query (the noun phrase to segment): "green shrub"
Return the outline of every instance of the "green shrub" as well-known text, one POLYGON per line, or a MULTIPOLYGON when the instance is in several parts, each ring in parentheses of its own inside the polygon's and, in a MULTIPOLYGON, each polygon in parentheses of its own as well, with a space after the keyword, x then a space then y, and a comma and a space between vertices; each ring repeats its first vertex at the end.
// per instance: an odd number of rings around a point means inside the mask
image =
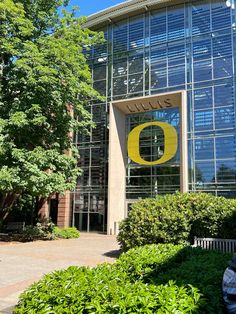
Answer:
POLYGON ((201 296, 196 288, 188 285, 179 287, 175 283, 171 281, 164 285, 148 285, 140 281, 131 282, 126 274, 114 266, 107 265, 103 265, 92 269, 81 267, 70 267, 64 271, 58 271, 45 276, 42 280, 35 284, 22 294, 18 305, 14 311, 15 314, 32 313, 42 314, 51 313, 103 313, 110 314, 143 313, 192 313, 197 310, 201 300, 201 296))
POLYGON ((176 244, 187 241, 189 236, 190 230, 191 209, 188 200, 188 194, 176 194, 174 198, 172 195, 167 195, 163 197, 158 197, 158 199, 147 199, 141 200, 133 204, 128 216, 120 225, 119 231, 118 240, 124 250, 127 250, 133 247, 154 243, 172 243, 176 244))
POLYGON ((176 246, 169 244, 161 244, 157 245, 148 245, 130 250, 122 254, 116 263, 112 265, 101 265, 91 269, 86 267, 70 267, 66 270, 57 271, 49 274, 26 290, 20 297, 19 303, 13 312, 17 314, 76 313, 105 313, 109 314, 144 313, 167 313, 188 313, 203 314, 222 313, 220 288, 223 272, 231 255, 212 251, 208 251, 197 248, 187 247, 180 245, 176 246))
POLYGON ((53 230, 55 225, 49 220, 44 220, 46 221, 39 222, 34 226, 26 226, 21 235, 25 241, 30 241, 39 239, 46 240, 51 240, 55 238, 53 232, 53 230))
POLYGON ((137 247, 129 250, 128 252, 121 254, 116 264, 119 269, 128 274, 129 278, 132 278, 132 280, 143 280, 146 282, 150 278, 157 275, 156 271, 157 272, 164 271, 169 268, 173 268, 175 262, 182 262, 183 258, 183 251, 184 247, 183 245, 163 244, 155 245, 157 244, 152 244, 141 247, 137 247))
MULTIPOLYGON (((229 230, 225 224, 227 219, 233 215, 236 211, 236 205, 235 201, 221 197, 217 197, 210 194, 202 193, 197 194, 195 193, 189 193, 188 196, 192 212, 191 227, 191 232, 190 237, 193 238, 194 236, 205 237, 225 237, 226 235, 231 238, 236 237, 236 232, 229 230)), ((236 227, 235 221, 234 223, 235 227, 236 227)))
POLYGON ((159 244, 157 245, 153 244, 135 248, 121 255, 116 265, 119 269, 128 275, 132 281, 141 281, 144 283, 159 285, 168 283, 172 279, 178 287, 185 286, 189 284, 197 288, 202 295, 205 303, 201 302, 199 305, 198 313, 221 313, 222 307, 221 284, 224 270, 227 266, 227 261, 232 258, 231 254, 225 254, 215 251, 209 251, 198 248, 168 245, 159 244))
POLYGON ((236 220, 234 219, 236 214, 236 202, 222 197, 216 197, 210 194, 202 193, 177 193, 172 195, 158 196, 157 198, 141 200, 133 204, 128 216, 120 225, 120 231, 118 236, 118 240, 123 249, 127 250, 134 247, 154 243, 170 243, 179 244, 193 241, 193 236, 212 237, 227 237, 232 238, 236 237, 236 220))
POLYGON ((53 233, 55 236, 55 237, 67 239, 74 238, 79 238, 80 234, 80 232, 74 227, 65 228, 61 229, 57 227, 54 227, 53 232, 53 233))

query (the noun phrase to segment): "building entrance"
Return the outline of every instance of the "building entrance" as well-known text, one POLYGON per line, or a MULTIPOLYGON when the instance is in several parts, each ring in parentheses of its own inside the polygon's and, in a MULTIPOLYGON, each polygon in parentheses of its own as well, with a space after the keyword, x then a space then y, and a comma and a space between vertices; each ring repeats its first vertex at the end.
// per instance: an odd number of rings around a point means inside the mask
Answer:
POLYGON ((108 195, 108 203, 107 228, 108 234, 116 234, 118 230, 117 226, 122 219, 124 219, 127 213, 127 200, 148 197, 152 197, 163 194, 172 193, 178 190, 184 192, 188 190, 188 172, 187 149, 187 127, 186 94, 183 90, 166 94, 155 95, 118 101, 111 103, 110 112, 109 140, 108 195))
POLYGON ((73 226, 77 227, 81 231, 91 232, 92 231, 97 231, 104 232, 105 228, 105 213, 104 196, 97 193, 86 192, 88 193, 82 193, 78 196, 74 198, 73 207, 73 226))

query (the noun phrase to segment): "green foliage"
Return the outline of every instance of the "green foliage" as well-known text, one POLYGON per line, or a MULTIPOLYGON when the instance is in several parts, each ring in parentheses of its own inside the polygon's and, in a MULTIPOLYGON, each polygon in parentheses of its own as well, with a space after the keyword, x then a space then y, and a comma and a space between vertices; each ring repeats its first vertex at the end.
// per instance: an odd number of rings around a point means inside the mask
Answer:
POLYGON ((74 227, 64 228, 63 229, 56 227, 54 227, 53 232, 53 233, 55 236, 55 237, 67 239, 74 238, 78 238, 80 237, 80 233, 79 230, 74 227))
POLYGON ((118 313, 186 313, 195 313, 202 302, 201 297, 197 289, 190 285, 182 286, 177 286, 172 280, 163 285, 146 284, 141 281, 136 281, 130 280, 129 276, 119 267, 115 265, 102 265, 92 269, 81 267, 71 267, 64 271, 58 271, 48 275, 30 288, 21 296, 19 304, 14 312, 15 314, 26 313, 109 313, 113 314, 118 313))
POLYGON ((166 284, 170 280, 174 280, 177 286, 181 286, 189 284, 197 288, 202 295, 205 302, 199 304, 198 313, 221 313, 222 307, 221 284, 224 270, 227 266, 227 261, 231 258, 231 254, 225 254, 215 251, 209 251, 198 248, 176 246, 169 244, 162 244, 156 245, 154 244, 132 249, 121 255, 117 263, 117 267, 128 275, 134 281, 141 280, 145 283, 157 285, 162 284, 166 284))
POLYGON ((43 219, 38 222, 34 225, 27 225, 23 230, 18 233, 10 233, 9 236, 13 241, 19 241, 24 242, 38 240, 54 240, 60 238, 64 239, 79 238, 80 234, 79 230, 78 230, 74 227, 70 227, 62 229, 56 226, 55 225, 50 219, 43 219))
POLYGON ((89 113, 86 108, 91 100, 101 99, 98 93, 92 88, 90 71, 86 61, 86 56, 83 52, 83 46, 89 51, 91 45, 102 41, 102 34, 81 28, 85 18, 75 18, 74 12, 68 14, 65 10, 63 15, 59 15, 59 7, 68 1, 57 0, 47 1, 24 1, 2 0, 0 6, 0 106, 0 219, 4 218, 15 202, 22 194, 27 193, 35 197, 46 198, 54 193, 61 193, 74 187, 80 170, 77 166, 78 153, 70 135, 72 131, 76 131, 87 134, 93 124, 89 113))
POLYGON ((195 235, 201 237, 225 237, 226 235, 230 238, 236 238, 236 233, 232 230, 227 230, 226 224, 226 220, 236 212, 236 202, 233 200, 227 199, 223 197, 216 197, 210 194, 201 193, 197 194, 191 193, 189 195, 189 201, 191 208, 192 212, 191 227, 191 237, 193 238, 195 235))
POLYGON ((191 210, 187 194, 176 194, 175 196, 169 195, 155 199, 147 199, 141 200, 133 204, 128 216, 120 225, 120 231, 118 236, 118 240, 122 246, 123 249, 126 250, 135 246, 154 243, 180 243, 188 240, 188 236, 190 231, 190 227, 189 223, 191 215, 191 210))
POLYGON ((155 199, 145 199, 133 204, 132 209, 129 213, 128 217, 120 224, 120 232, 118 236, 118 240, 124 250, 137 246, 154 243, 170 243, 179 244, 188 242, 192 242, 194 236, 211 237, 221 237, 236 238, 236 220, 234 219, 236 214, 236 202, 222 197, 216 197, 210 194, 200 193, 177 193, 172 195, 159 196, 155 199))
POLYGON ((38 239, 43 240, 50 240, 55 239, 54 230, 55 225, 49 220, 44 220, 46 221, 39 222, 34 226, 26 226, 22 233, 21 238, 21 240, 27 241, 38 240, 38 239))
POLYGON ((66 270, 57 271, 47 275, 41 280, 33 285, 22 294, 18 306, 14 309, 14 314, 33 313, 109 313, 113 314, 118 313, 122 314, 131 313, 188 313, 203 314, 222 313, 221 296, 220 288, 223 272, 231 255, 212 251, 208 251, 197 248, 187 247, 180 245, 176 246, 169 244, 160 244, 158 245, 148 245, 130 250, 120 256, 117 262, 112 265, 101 265, 91 269, 84 267, 70 267, 66 270))
POLYGON ((148 278, 158 275, 157 272, 164 272, 170 268, 173 268, 175 262, 181 262, 183 259, 182 255, 184 255, 182 250, 184 247, 183 245, 163 244, 157 245, 153 244, 151 245, 147 245, 143 247, 139 247, 131 249, 127 252, 122 254, 119 258, 116 264, 118 268, 129 275, 129 278, 132 278, 133 281, 138 280, 148 281, 148 278))

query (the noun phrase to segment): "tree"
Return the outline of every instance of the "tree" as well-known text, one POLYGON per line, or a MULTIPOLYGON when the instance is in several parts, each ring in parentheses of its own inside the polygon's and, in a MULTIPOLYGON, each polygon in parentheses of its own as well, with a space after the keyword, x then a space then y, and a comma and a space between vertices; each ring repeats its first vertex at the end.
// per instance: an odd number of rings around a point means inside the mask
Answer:
POLYGON ((80 170, 77 166, 78 153, 73 141, 72 135, 74 131, 87 132, 92 123, 90 115, 86 108, 90 100, 101 98, 99 94, 92 88, 89 67, 86 62, 86 54, 82 50, 89 50, 91 46, 102 41, 102 34, 81 28, 85 18, 76 18, 74 12, 70 13, 63 11, 63 17, 59 17, 58 8, 67 2, 59 0, 48 1, 44 0, 2 0, 0 4, 0 62, 1 66, 0 79, 0 220, 4 219, 17 199, 24 193, 43 199, 55 193, 60 193, 74 187, 80 170))
MULTIPOLYGON (((231 182, 235 180, 236 176, 236 171, 233 167, 229 167, 229 166, 223 163, 222 163, 217 170, 216 177, 218 182, 231 182)), ((215 181, 215 178, 213 178, 213 181, 215 181)))

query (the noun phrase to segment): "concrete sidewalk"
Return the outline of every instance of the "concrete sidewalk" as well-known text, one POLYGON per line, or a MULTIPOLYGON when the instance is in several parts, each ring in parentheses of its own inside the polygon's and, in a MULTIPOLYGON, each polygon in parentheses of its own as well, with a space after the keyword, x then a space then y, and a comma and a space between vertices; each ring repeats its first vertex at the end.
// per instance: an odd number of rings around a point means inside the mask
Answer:
POLYGON ((25 243, 0 243, 0 314, 11 314, 14 306, 17 302, 20 293, 26 288, 34 282, 38 280, 46 273, 59 269, 66 268, 72 265, 85 266, 94 266, 100 263, 107 262, 111 263, 115 261, 114 257, 119 247, 114 236, 109 236, 100 234, 82 233, 79 239, 47 241, 41 241, 25 243))

